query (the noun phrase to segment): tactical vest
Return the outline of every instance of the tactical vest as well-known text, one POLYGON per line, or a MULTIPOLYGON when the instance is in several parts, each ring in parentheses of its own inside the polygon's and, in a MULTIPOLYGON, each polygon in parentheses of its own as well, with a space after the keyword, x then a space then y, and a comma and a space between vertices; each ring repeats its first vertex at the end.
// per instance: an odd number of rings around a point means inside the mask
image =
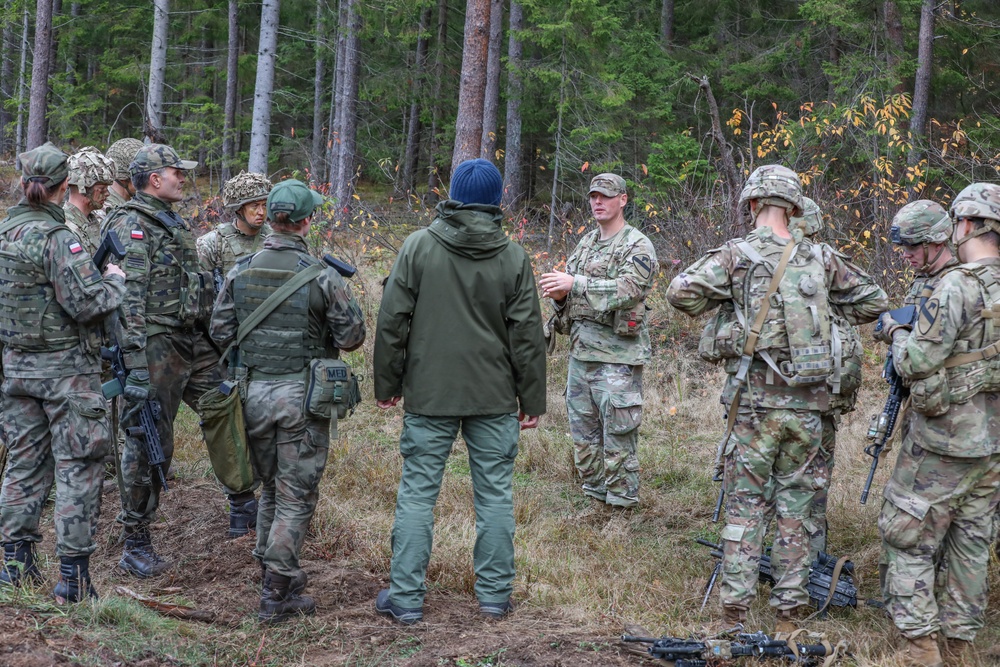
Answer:
MULTIPOLYGON (((613 241, 607 252, 608 260, 604 265, 604 275, 593 275, 586 273, 588 263, 593 252, 599 241, 600 229, 592 230, 580 243, 581 253, 577 259, 574 271, 592 278, 616 279, 625 254, 633 241, 630 226, 626 225, 613 241)), ((590 320, 606 326, 614 326, 616 322, 616 311, 599 311, 592 309, 586 299, 578 298, 570 298, 568 309, 568 320, 590 320)), ((643 318, 645 314, 645 302, 644 300, 627 310, 643 318)))
MULTIPOLYGON (((312 359, 325 356, 325 319, 316 336, 317 327, 310 327, 309 305, 310 283, 297 290, 274 310, 244 338, 240 346, 241 361, 246 367, 259 372, 274 375, 286 375, 303 371, 312 359)), ((320 261, 302 253, 286 250, 265 250, 237 261, 238 272, 233 281, 233 291, 237 320, 242 323, 273 293, 297 273, 320 261)))
POLYGON ((25 247, 23 242, 27 235, 22 235, 18 241, 7 241, 6 236, 11 230, 24 224, 40 223, 35 228, 47 238, 59 229, 69 229, 40 212, 30 212, 5 220, 0 226, 0 340, 7 347, 28 352, 49 352, 69 349, 81 343, 81 332, 78 324, 62 307, 56 299, 54 288, 43 271, 44 243, 32 248, 25 247))
POLYGON ((218 226, 217 231, 219 238, 217 249, 216 265, 222 270, 223 274, 227 273, 235 264, 241 258, 257 251, 257 246, 265 236, 263 227, 253 238, 249 252, 240 247, 241 238, 245 236, 238 230, 233 223, 218 226))

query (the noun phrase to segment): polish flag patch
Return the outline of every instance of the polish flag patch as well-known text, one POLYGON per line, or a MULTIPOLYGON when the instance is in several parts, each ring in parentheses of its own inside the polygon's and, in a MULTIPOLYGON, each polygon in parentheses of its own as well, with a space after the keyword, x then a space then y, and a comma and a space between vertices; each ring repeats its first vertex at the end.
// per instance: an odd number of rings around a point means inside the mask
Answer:
POLYGON ((130 239, 141 240, 145 237, 144 236, 143 231, 139 229, 133 229, 130 234, 130 239))
POLYGON ((69 250, 71 254, 75 254, 80 253, 83 249, 79 242, 74 241, 69 244, 69 250))

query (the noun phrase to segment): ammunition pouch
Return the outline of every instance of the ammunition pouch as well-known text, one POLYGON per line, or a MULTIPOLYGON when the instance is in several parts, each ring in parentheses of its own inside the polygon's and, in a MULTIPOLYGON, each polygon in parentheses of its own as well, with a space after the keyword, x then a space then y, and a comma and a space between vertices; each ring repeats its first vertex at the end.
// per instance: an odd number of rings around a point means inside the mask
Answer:
POLYGON ((938 417, 947 413, 951 404, 947 373, 944 369, 940 369, 932 375, 915 382, 910 386, 910 405, 917 412, 928 417, 938 417))
POLYGON ((745 328, 738 319, 731 301, 722 304, 704 328, 699 343, 698 351, 701 358, 712 363, 716 363, 724 359, 737 359, 741 356, 745 341, 745 328))
POLYGON ((334 406, 337 418, 342 419, 350 415, 361 401, 360 389, 358 380, 347 363, 339 359, 329 359, 319 358, 311 360, 307 370, 304 403, 304 412, 309 416, 316 419, 332 419, 334 406))
POLYGON ((637 336, 642 327, 641 326, 645 321, 648 308, 645 303, 644 299, 631 308, 614 311, 612 325, 615 334, 624 337, 633 337, 637 336))

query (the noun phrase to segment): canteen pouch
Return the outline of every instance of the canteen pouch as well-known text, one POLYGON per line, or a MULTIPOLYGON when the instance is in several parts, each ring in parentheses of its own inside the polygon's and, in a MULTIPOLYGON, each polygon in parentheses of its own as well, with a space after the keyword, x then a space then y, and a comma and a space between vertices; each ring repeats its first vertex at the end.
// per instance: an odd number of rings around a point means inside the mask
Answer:
POLYGON ((940 369, 932 375, 915 382, 910 387, 910 392, 911 407, 919 413, 929 417, 938 417, 947 413, 951 404, 951 400, 947 374, 944 369, 940 369))
POLYGON ((237 383, 227 380, 219 386, 206 392, 198 401, 198 410, 211 464, 217 478, 229 493, 236 494, 250 491, 254 485, 254 473, 251 461, 245 426, 242 401, 237 383))
POLYGON ((310 361, 307 372, 304 409, 307 415, 316 419, 332 419, 334 405, 336 406, 337 418, 342 419, 348 416, 361 401, 360 389, 357 378, 352 372, 348 364, 338 359, 317 358, 310 361))

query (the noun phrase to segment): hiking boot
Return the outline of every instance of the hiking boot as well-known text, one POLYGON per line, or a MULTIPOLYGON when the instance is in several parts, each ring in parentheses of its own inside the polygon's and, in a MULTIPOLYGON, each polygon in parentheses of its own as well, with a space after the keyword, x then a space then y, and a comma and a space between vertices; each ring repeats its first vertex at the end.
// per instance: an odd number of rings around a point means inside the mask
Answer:
POLYGON ((161 575, 170 568, 170 564, 157 555, 153 547, 148 529, 144 526, 126 537, 124 549, 119 565, 120 569, 139 578, 148 578, 161 575))
POLYGON ((785 635, 789 635, 799 629, 799 625, 801 620, 808 616, 807 606, 801 605, 800 606, 788 609, 781 610, 777 610, 776 615, 775 633, 781 633, 785 635))
POLYGON ((484 602, 480 601, 479 606, 479 614, 485 617, 496 620, 500 620, 506 617, 514 608, 514 603, 509 599, 503 602, 484 602))
POLYGON ((389 598, 389 589, 384 589, 378 593, 375 605, 376 612, 382 615, 389 616, 401 624, 406 625, 411 625, 422 620, 423 614, 422 607, 414 608, 406 608, 400 607, 392 603, 389 598))
POLYGON ((43 578, 37 567, 34 556, 33 542, 25 540, 3 544, 4 556, 4 562, 0 570, 0 584, 19 586, 24 583, 36 585, 42 582, 43 578))
POLYGON ((53 591, 53 596, 58 604, 75 603, 80 601, 86 597, 93 599, 98 599, 98 595, 91 583, 89 572, 89 557, 84 556, 80 557, 60 557, 60 578, 53 591))
POLYGON ((971 641, 945 637, 943 644, 942 656, 947 667, 973 667, 978 664, 977 657, 971 641))
POLYGON ((936 632, 917 638, 904 637, 904 644, 902 648, 903 664, 909 667, 945 667, 942 658, 938 645, 936 632))
POLYGON ((258 503, 256 499, 252 497, 248 500, 241 502, 234 501, 231 496, 230 501, 230 510, 229 517, 230 521, 228 535, 229 538, 237 538, 248 534, 251 529, 255 529, 257 520, 258 503))
POLYGON ((314 601, 311 597, 299 595, 290 591, 291 578, 268 571, 265 575, 261 595, 258 618, 260 622, 270 624, 284 621, 296 615, 311 615, 315 613, 316 606, 314 601))
MULTIPOLYGON (((292 577, 289 586, 289 592, 293 594, 300 594, 305 588, 308 581, 308 577, 305 571, 300 569, 296 575, 292 577)), ((267 570, 266 566, 261 560, 260 564, 261 574, 261 582, 265 581, 267 570)))

